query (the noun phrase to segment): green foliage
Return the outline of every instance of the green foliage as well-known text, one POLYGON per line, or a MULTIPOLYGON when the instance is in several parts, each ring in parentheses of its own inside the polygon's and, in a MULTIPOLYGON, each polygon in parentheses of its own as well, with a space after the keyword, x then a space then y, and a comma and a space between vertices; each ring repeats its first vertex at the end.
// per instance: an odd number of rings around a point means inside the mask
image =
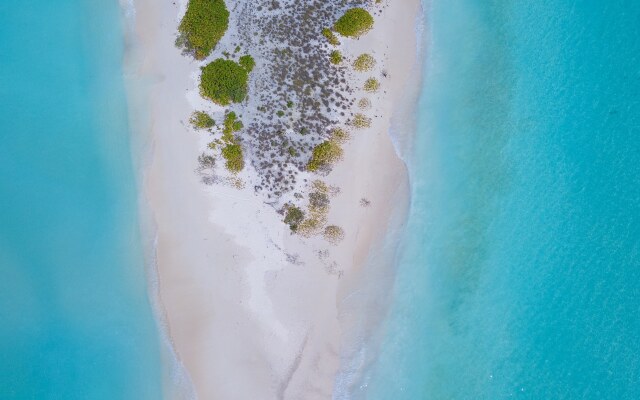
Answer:
POLYGON ((287 101, 287 108, 293 108, 294 104, 293 101, 287 101))
POLYGON ((369 71, 375 66, 376 62, 373 56, 366 54, 362 54, 356 58, 356 59, 353 63, 353 67, 355 71, 362 72, 369 71))
POLYGON ((354 9, 347 10, 343 16, 337 20, 333 29, 343 36, 348 37, 354 37, 356 38, 361 36, 367 32, 373 27, 374 20, 369 12, 362 8, 352 8, 354 9))
POLYGON ((363 114, 359 113, 357 114, 356 114, 351 122, 351 125, 359 129, 369 128, 370 127, 372 122, 371 118, 368 117, 363 114))
POLYGON ((290 228, 292 232, 296 232, 300 224, 304 220, 305 216, 304 212, 300 208, 293 206, 291 206, 287 209, 284 221, 290 228))
POLYGON ((337 65, 341 63, 343 59, 343 57, 340 51, 336 50, 333 50, 330 54, 330 62, 335 65, 337 65))
POLYGON ((329 165, 339 160, 343 156, 343 151, 339 144, 334 141, 327 140, 313 148, 312 157, 307 166, 307 169, 311 171, 315 171, 322 167, 329 165))
POLYGON ((331 140, 337 143, 344 143, 349 140, 349 134, 345 130, 340 128, 335 128, 337 129, 334 129, 331 135, 331 140))
POLYGON ((371 101, 367 98, 363 98, 358 101, 358 105, 360 109, 367 110, 371 108, 371 101))
POLYGON ((240 56, 239 63, 248 73, 252 72, 252 71, 255 66, 255 61, 251 55, 245 55, 241 57, 240 56))
POLYGON ((248 71, 234 61, 219 58, 202 68, 202 73, 200 87, 202 96, 211 100, 215 103, 221 105, 228 105, 232 102, 237 103, 241 102, 246 98, 248 87, 248 71))
POLYGON ((206 58, 213 50, 217 44, 224 35, 228 27, 229 17, 229 13, 223 0, 189 0, 186 12, 178 28, 178 37, 176 41, 176 45, 187 53, 200 60, 206 58))
POLYGON ((341 227, 334 225, 330 225, 324 228, 323 234, 324 238, 329 242, 333 244, 337 244, 344 239, 345 234, 343 229, 341 227))
POLYGON ((283 117, 285 114, 285 112, 281 110, 278 110, 280 111, 276 111, 278 112, 276 113, 278 117, 283 117))
POLYGON ((222 156, 226 161, 225 165, 228 170, 235 173, 240 172, 244 167, 243 153, 240 144, 227 144, 222 150, 222 156))
POLYGON ((195 111, 192 115, 190 119, 190 123, 194 126, 195 129, 207 129, 215 126, 215 121, 206 112, 200 111, 195 111))
POLYGON ((365 81, 364 88, 365 91, 370 93, 374 93, 378 91, 380 87, 380 84, 378 80, 374 78, 370 78, 365 81))
POLYGON ((233 173, 240 172, 244 167, 243 155, 242 148, 236 139, 234 133, 239 131, 244 127, 241 121, 237 119, 235 112, 228 112, 225 116, 222 132, 223 133, 222 140, 225 145, 222 149, 222 157, 226 160, 225 165, 228 170, 233 173))
POLYGON ((325 27, 322 31, 323 36, 325 37, 330 44, 336 46, 340 44, 340 42, 336 36, 331 29, 325 27))

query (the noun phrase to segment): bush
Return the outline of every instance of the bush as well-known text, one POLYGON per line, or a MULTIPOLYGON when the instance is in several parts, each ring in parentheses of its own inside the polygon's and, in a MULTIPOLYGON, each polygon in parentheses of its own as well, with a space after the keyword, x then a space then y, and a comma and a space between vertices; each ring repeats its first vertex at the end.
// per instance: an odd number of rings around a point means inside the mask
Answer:
POLYGON ((242 66, 248 73, 252 72, 252 71, 255 66, 255 61, 251 55, 246 55, 241 57, 240 56, 239 62, 240 66, 242 66))
POLYGON ((352 8, 354 9, 347 10, 343 16, 338 19, 334 26, 334 30, 343 36, 348 37, 359 37, 369 31, 373 26, 374 22, 373 18, 369 12, 362 8, 352 8))
POLYGON ((176 41, 176 45, 195 58, 201 60, 207 57, 213 50, 217 44, 224 35, 228 27, 229 13, 223 0, 189 0, 186 12, 178 28, 179 35, 176 41))
POLYGON ((341 63, 343 59, 343 57, 340 51, 336 50, 335 50, 330 53, 330 62, 335 65, 337 65, 341 63))
POLYGON ((363 114, 359 113, 355 115, 353 120, 351 121, 351 125, 359 129, 369 128, 370 127, 372 122, 371 118, 368 117, 363 114))
POLYGON ((323 235, 326 240, 335 245, 336 244, 343 240, 345 235, 344 231, 341 227, 334 225, 328 225, 324 230, 323 235))
POLYGON ((343 154, 343 150, 338 144, 333 141, 325 141, 314 148, 312 153, 312 157, 307 166, 307 169, 311 171, 315 171, 322 167, 329 165, 337 161, 341 158, 343 154))
POLYGON ((333 32, 328 28, 324 28, 322 31, 323 36, 325 37, 330 44, 336 46, 340 44, 340 42, 333 32))
POLYGON ((207 129, 215 126, 215 121, 206 113, 202 111, 195 111, 192 115, 190 119, 190 123, 194 126, 195 129, 207 129))
POLYGON ((243 101, 247 94, 248 71, 234 61, 219 58, 210 63, 202 69, 200 88, 202 96, 211 100, 215 103, 221 105, 228 105, 232 102, 238 103, 243 101))
POLYGON ((335 128, 337 129, 334 129, 331 135, 331 140, 337 143, 344 143, 349 140, 349 135, 345 130, 340 128, 335 128))
POLYGON ((303 221, 305 217, 304 213, 299 207, 291 206, 287 209, 284 221, 290 228, 292 232, 296 232, 299 226, 303 221))
POLYGON ((356 59, 353 63, 353 67, 356 71, 361 72, 369 71, 375 66, 376 62, 373 56, 366 54, 362 54, 356 58, 356 59))
POLYGON ((364 85, 364 89, 366 92, 373 93, 377 92, 379 90, 380 84, 378 80, 374 78, 370 78, 368 79, 367 79, 364 85))
POLYGON ((243 154, 241 146, 238 144, 232 143, 234 144, 227 144, 222 150, 222 155, 226 161, 225 165, 228 170, 235 173, 240 172, 244 167, 243 154))
POLYGON ((371 101, 367 98, 363 98, 359 100, 358 105, 360 109, 367 110, 371 108, 371 101))

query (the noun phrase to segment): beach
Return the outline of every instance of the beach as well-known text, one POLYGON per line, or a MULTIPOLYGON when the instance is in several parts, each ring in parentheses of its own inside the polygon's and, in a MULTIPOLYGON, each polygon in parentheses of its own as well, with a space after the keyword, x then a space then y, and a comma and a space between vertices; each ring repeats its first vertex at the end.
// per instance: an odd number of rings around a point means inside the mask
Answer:
MULTIPOLYGON (((332 196, 328 220, 340 222, 345 238, 335 246, 319 237, 292 235, 282 216, 248 185, 241 188, 223 184, 204 185, 197 160, 207 145, 206 137, 189 127, 189 115, 205 102, 199 96, 197 84, 199 63, 181 54, 174 44, 177 26, 186 5, 136 0, 134 29, 129 63, 131 78, 139 82, 131 101, 135 111, 140 155, 142 205, 148 244, 153 244, 149 259, 156 273, 152 296, 175 356, 166 357, 173 364, 167 374, 173 397, 244 399, 331 398, 348 337, 358 319, 355 308, 343 309, 344 299, 352 298, 365 278, 372 250, 376 250, 383 278, 392 276, 393 246, 384 246, 385 235, 403 225, 408 205, 408 180, 405 165, 397 155, 389 131, 395 126, 394 135, 410 135, 409 112, 419 77, 415 24, 420 11, 419 1, 391 2, 375 15, 375 28, 359 40, 346 40, 341 48, 345 55, 356 55, 365 50, 374 54, 387 72, 380 91, 371 99, 372 127, 351 134, 352 138, 344 147, 344 157, 325 178, 326 183, 340 190, 332 196)), ((243 8, 243 1, 228 2, 233 30, 234 12, 243 8)), ((391 280, 380 284, 382 292, 390 290, 391 280)), ((251 180, 251 168, 246 168, 244 179, 251 180)), ((375 315, 370 321, 372 328, 381 316, 375 315)), ((379 312, 384 313, 386 304, 377 304, 379 312)))

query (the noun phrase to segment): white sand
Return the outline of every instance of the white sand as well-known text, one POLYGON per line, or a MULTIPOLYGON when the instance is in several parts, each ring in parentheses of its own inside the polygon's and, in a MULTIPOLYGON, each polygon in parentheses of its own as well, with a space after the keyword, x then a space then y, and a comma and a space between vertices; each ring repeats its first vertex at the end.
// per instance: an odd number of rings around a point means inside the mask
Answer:
POLYGON ((358 290, 358 282, 367 271, 366 262, 372 246, 380 244, 390 224, 403 220, 408 198, 407 175, 403 164, 396 154, 388 134, 393 118, 405 118, 407 108, 415 99, 416 43, 414 24, 419 10, 419 0, 393 1, 376 20, 376 29, 358 41, 344 41, 343 51, 349 56, 371 51, 389 73, 390 78, 381 81, 382 89, 369 114, 377 116, 371 129, 355 132, 345 151, 345 158, 326 179, 341 188, 341 193, 333 199, 328 222, 337 223, 345 229, 346 237, 338 246, 332 246, 321 238, 304 239, 290 234, 279 215, 253 195, 250 189, 240 190, 220 185, 204 186, 196 173, 198 157, 207 141, 187 127, 196 85, 193 78, 199 67, 173 46, 180 4, 147 0, 136 0, 136 37, 139 44, 134 48, 133 75, 146 88, 135 96, 133 112, 145 112, 149 120, 139 121, 140 139, 150 152, 145 159, 143 192, 155 230, 160 306, 179 362, 184 365, 198 399, 331 399, 343 347, 344 332, 352 322, 341 313, 342 300, 358 290), (360 198, 371 200, 371 207, 360 207, 360 198))

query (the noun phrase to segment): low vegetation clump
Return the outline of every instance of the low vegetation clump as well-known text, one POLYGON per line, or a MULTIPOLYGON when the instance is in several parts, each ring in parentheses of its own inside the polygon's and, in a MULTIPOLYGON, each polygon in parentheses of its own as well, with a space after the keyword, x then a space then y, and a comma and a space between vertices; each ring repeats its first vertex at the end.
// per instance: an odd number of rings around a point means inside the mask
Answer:
POLYGON ((364 88, 365 91, 370 93, 374 93, 378 91, 380 87, 380 84, 378 80, 374 78, 370 78, 365 81, 364 88))
POLYGON ((344 143, 350 139, 348 132, 341 128, 335 128, 332 132, 331 137, 331 141, 341 144, 344 143))
POLYGON ((235 136, 234 133, 240 131, 243 127, 242 122, 238 120, 236 115, 234 112, 230 112, 225 115, 224 124, 222 132, 222 141, 225 145, 222 149, 222 155, 225 160, 225 165, 228 170, 233 173, 239 173, 244 167, 244 161, 242 148, 235 136))
POLYGON ((328 28, 324 28, 322 31, 323 36, 325 37, 330 44, 336 46, 340 44, 340 42, 337 37, 332 30, 328 28))
POLYGON ((345 234, 343 228, 335 225, 330 225, 325 227, 323 234, 324 238, 329 242, 333 244, 337 244, 344 239, 345 234))
POLYGON ((370 127, 372 122, 371 118, 368 117, 361 113, 357 113, 356 115, 355 113, 353 120, 351 121, 351 125, 356 128, 361 129, 369 128, 370 127))
POLYGON ((368 32, 373 26, 374 20, 369 12, 362 8, 354 8, 346 11, 344 15, 337 20, 334 26, 334 30, 338 32, 341 35, 347 37, 352 37, 357 38, 368 32))
POLYGON ((330 62, 335 65, 336 65, 340 64, 343 60, 343 57, 340 51, 336 50, 333 50, 330 54, 330 62))
POLYGON ((304 220, 305 216, 304 212, 299 208, 294 206, 289 206, 286 211, 284 222, 289 226, 292 232, 296 232, 301 224, 304 220))
POLYGON ((249 71, 241 65, 231 60, 219 58, 202 68, 202 73, 200 87, 202 96, 211 100, 215 103, 224 106, 234 103, 242 102, 246 97, 248 89, 248 77, 249 71))
POLYGON ((232 144, 228 144, 222 148, 222 155, 226 162, 225 163, 226 168, 231 172, 236 173, 241 171, 244 167, 243 151, 239 144, 234 143, 232 144))
POLYGON ((250 55, 245 55, 239 58, 239 63, 248 73, 252 72, 252 71, 255 66, 255 62, 254 58, 250 55))
POLYGON ((343 151, 339 144, 334 141, 327 140, 315 147, 312 153, 312 157, 307 166, 308 171, 316 171, 321 168, 329 165, 341 159, 343 151))
POLYGON ((211 128, 215 126, 215 122, 212 117, 205 112, 201 111, 195 111, 190 118, 190 122, 195 129, 207 129, 211 128))
POLYGON ((359 72, 363 72, 370 71, 376 64, 374 57, 368 54, 359 55, 353 63, 353 67, 355 71, 359 72))
POLYGON ((176 45, 188 54, 199 60, 205 59, 214 49, 227 30, 229 21, 229 12, 226 7, 224 0, 189 0, 186 12, 178 28, 178 37, 176 41, 176 45))
POLYGON ((363 98, 358 101, 358 107, 363 110, 367 110, 371 108, 371 101, 367 98, 363 98))

